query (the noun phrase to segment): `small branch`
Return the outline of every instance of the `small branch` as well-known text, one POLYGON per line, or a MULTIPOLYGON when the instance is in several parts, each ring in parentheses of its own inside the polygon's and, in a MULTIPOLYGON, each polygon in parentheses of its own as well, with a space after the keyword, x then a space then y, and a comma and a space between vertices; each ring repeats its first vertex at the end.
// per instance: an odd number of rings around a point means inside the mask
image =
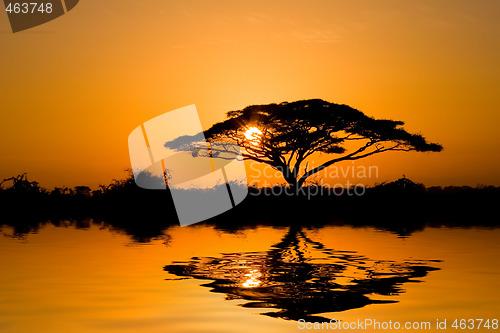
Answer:
POLYGON ((355 160, 370 156, 379 153, 392 150, 399 150, 410 151, 412 148, 397 148, 401 146, 400 142, 391 147, 385 148, 379 144, 381 142, 370 141, 364 146, 360 148, 354 152, 339 158, 333 159, 326 162, 320 166, 307 171, 301 176, 299 180, 299 184, 302 184, 307 178, 316 173, 335 163, 346 160, 355 160), (365 154, 357 155, 357 154, 361 153, 371 146, 375 145, 377 148, 373 151, 365 154))

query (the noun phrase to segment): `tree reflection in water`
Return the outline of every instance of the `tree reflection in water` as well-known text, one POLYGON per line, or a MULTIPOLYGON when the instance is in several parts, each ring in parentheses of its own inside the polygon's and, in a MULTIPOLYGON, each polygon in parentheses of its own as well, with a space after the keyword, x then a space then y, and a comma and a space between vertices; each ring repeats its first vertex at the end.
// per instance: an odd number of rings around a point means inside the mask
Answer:
POLYGON ((240 299, 248 301, 242 307, 278 309, 276 311, 263 313, 267 316, 291 320, 305 319, 310 320, 329 320, 323 317, 314 315, 329 312, 337 312, 378 303, 395 303, 395 300, 381 300, 371 299, 368 295, 393 296, 404 292, 402 284, 408 282, 422 282, 414 278, 424 277, 430 271, 439 269, 428 265, 436 260, 429 261, 415 260, 400 262, 370 259, 355 252, 326 249, 323 244, 312 240, 305 234, 301 227, 291 227, 280 243, 273 246, 271 250, 263 252, 227 253, 218 258, 212 257, 200 258, 195 256, 190 262, 179 262, 163 267, 166 271, 177 276, 214 280, 202 286, 211 288, 212 292, 225 293, 227 300, 240 299))

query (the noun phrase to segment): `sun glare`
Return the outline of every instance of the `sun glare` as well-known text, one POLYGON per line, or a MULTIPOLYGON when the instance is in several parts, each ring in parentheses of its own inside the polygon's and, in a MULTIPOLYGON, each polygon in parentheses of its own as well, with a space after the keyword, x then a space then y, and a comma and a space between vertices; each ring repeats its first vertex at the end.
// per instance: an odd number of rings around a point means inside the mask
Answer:
POLYGON ((257 145, 260 139, 261 134, 262 136, 262 131, 256 127, 250 127, 244 134, 247 140, 252 141, 250 142, 254 145, 257 145))
POLYGON ((254 288, 259 286, 262 282, 259 278, 263 275, 258 271, 260 270, 255 269, 253 270, 252 270, 247 274, 245 274, 246 280, 242 285, 246 288, 254 288))

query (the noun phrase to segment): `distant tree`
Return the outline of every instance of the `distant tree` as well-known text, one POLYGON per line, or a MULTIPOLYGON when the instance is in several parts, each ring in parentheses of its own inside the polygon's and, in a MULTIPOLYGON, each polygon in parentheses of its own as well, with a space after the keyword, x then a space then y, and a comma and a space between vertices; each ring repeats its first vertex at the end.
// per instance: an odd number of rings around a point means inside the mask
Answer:
POLYGON ((37 193, 42 192, 38 182, 34 181, 29 181, 26 172, 13 177, 7 178, 0 182, 0 189, 5 182, 13 182, 9 190, 17 192, 28 193, 37 193))
POLYGON ((91 188, 87 186, 76 186, 75 188, 74 186, 74 191, 75 195, 80 196, 86 197, 90 196, 91 190, 91 188))
MULTIPOLYGON (((442 146, 436 143, 429 143, 422 135, 409 133, 402 128, 403 122, 383 119, 375 119, 349 106, 327 102, 319 99, 279 103, 281 104, 253 105, 240 110, 227 112, 227 120, 215 124, 204 133, 208 142, 232 142, 243 148, 242 156, 246 159, 267 164, 280 171, 291 188, 301 187, 307 179, 324 169, 338 162, 350 160, 356 160, 387 151, 401 151, 438 152, 442 150, 442 146), (313 153, 323 153, 333 155, 329 160, 318 166, 300 168, 313 153), (347 143, 358 144, 353 148, 346 148, 347 143)), ((185 150, 193 147, 193 140, 200 136, 193 136, 191 141, 185 136, 166 143, 167 148, 185 150)))
POLYGON ((403 174, 403 177, 395 181, 391 182, 385 182, 374 187, 374 190, 387 192, 404 193, 416 193, 420 192, 420 193, 424 192, 426 188, 425 188, 424 184, 414 182, 407 178, 403 174))

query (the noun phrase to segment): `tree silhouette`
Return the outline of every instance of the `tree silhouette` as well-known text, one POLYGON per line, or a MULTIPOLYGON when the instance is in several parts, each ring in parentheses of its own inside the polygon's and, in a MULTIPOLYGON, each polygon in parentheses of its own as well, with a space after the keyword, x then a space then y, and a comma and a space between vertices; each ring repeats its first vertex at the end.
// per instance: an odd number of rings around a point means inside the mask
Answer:
POLYGON ((213 281, 202 285, 209 288, 214 292, 226 294, 226 300, 241 300, 246 301, 241 306, 249 308, 259 308, 272 310, 261 314, 268 316, 288 320, 329 321, 322 314, 330 312, 338 312, 374 304, 393 303, 398 301, 386 298, 404 293, 403 284, 420 282, 429 272, 440 269, 432 266, 440 260, 410 260, 399 262, 395 261, 371 259, 356 252, 330 249, 308 237, 301 226, 291 226, 280 242, 267 251, 226 253, 218 257, 194 257, 190 260, 164 266, 164 270, 174 276, 213 281), (386 296, 385 300, 375 299, 376 295, 386 296))
MULTIPOLYGON (((348 160, 356 160, 387 151, 401 151, 438 152, 442 150, 442 145, 427 142, 422 135, 409 133, 402 128, 403 122, 383 119, 375 119, 349 106, 332 103, 317 99, 311 99, 277 104, 253 105, 240 110, 227 112, 227 120, 215 124, 204 133, 208 142, 232 142, 243 148, 242 156, 246 159, 267 164, 280 171, 291 188, 301 187, 308 178, 335 163, 348 160), (324 153, 334 155, 331 159, 318 166, 302 169, 303 164, 313 153, 324 153), (347 145, 357 147, 347 149, 347 145)), ((193 149, 193 142, 200 136, 196 135, 191 137, 180 137, 165 144, 166 148, 182 150, 193 149)))
POLYGON ((26 172, 13 177, 7 178, 0 182, 0 189, 2 189, 3 184, 10 181, 12 182, 12 186, 8 190, 16 192, 25 193, 40 193, 42 189, 40 187, 38 182, 34 181, 29 181, 26 172))

